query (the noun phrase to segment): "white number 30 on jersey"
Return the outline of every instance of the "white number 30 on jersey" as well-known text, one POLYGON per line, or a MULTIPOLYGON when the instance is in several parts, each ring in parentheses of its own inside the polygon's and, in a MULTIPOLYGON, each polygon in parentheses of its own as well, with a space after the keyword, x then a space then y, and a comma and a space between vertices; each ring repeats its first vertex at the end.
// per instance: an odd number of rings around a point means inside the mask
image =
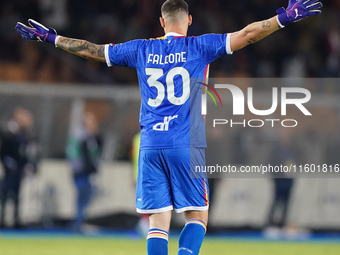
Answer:
MULTIPOLYGON (((189 73, 185 68, 181 67, 175 67, 168 72, 166 76, 167 98, 169 102, 175 105, 182 105, 188 100, 190 93, 190 77, 189 73), (182 85, 183 83, 182 92, 182 96, 178 97, 175 96, 175 90, 174 77, 178 75, 182 76, 182 85)), ((149 86, 157 88, 157 97, 153 99, 151 98, 148 99, 148 104, 153 107, 159 106, 163 101, 165 97, 165 86, 157 80, 164 75, 163 69, 159 68, 146 68, 146 74, 151 76, 147 81, 149 86)))

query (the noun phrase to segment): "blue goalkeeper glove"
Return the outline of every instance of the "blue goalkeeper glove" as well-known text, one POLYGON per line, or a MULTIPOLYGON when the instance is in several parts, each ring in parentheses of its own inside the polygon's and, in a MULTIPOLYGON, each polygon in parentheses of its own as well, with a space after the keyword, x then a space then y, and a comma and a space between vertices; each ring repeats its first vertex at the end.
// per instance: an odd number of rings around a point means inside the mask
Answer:
POLYGON ((277 10, 277 19, 279 24, 282 28, 289 23, 298 21, 308 16, 314 15, 318 15, 322 12, 321 11, 316 9, 323 7, 321 2, 317 2, 317 0, 289 0, 289 4, 286 10, 282 7, 277 10))
POLYGON ((57 36, 57 31, 53 28, 47 28, 41 24, 29 18, 28 22, 30 26, 27 26, 20 22, 18 22, 15 28, 19 34, 21 34, 23 38, 27 40, 31 40, 41 42, 48 42, 54 44, 55 44, 55 40, 57 36))

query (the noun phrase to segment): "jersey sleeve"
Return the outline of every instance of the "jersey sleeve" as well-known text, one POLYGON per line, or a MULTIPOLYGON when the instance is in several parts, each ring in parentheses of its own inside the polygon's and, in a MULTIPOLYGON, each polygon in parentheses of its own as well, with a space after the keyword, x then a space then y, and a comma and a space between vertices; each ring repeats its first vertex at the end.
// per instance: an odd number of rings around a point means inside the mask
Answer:
POLYGON ((138 51, 140 45, 143 40, 133 40, 128 42, 119 44, 109 44, 105 45, 105 56, 106 62, 109 67, 114 65, 117 66, 122 66, 127 67, 136 68, 138 51))
POLYGON ((201 56, 202 60, 206 62, 208 64, 212 62, 216 59, 220 57, 225 54, 232 54, 233 52, 231 51, 230 44, 230 34, 206 34, 196 38, 197 40, 196 42, 199 53, 201 56))

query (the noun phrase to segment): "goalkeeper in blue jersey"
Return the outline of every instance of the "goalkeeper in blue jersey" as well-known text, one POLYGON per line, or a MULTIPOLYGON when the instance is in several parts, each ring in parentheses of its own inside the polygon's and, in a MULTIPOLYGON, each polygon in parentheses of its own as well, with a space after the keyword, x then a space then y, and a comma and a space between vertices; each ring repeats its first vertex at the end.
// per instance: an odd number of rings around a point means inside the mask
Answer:
POLYGON ((149 255, 163 255, 168 253, 168 232, 170 227, 171 211, 184 212, 186 223, 179 237, 179 255, 198 255, 205 233, 208 220, 208 187, 206 177, 190 178, 190 168, 196 165, 202 166, 205 164, 204 149, 206 145, 204 120, 201 115, 201 90, 197 89, 196 82, 204 82, 208 76, 209 64, 216 59, 260 40, 286 25, 311 15, 320 14, 321 3, 316 0, 289 0, 288 9, 281 8, 277 10, 277 15, 267 20, 253 23, 234 33, 222 34, 208 34, 196 37, 187 37, 187 31, 192 22, 186 2, 182 0, 166 0, 162 6, 160 22, 165 32, 165 36, 155 39, 135 40, 120 44, 99 45, 86 41, 58 36, 53 28, 47 28, 33 20, 29 20, 30 27, 18 22, 16 28, 24 39, 51 43, 60 48, 82 57, 104 62, 109 66, 123 66, 135 68, 137 72, 142 100, 140 114, 141 137, 136 198, 137 212, 150 214, 150 227, 147 239, 147 251, 149 255))

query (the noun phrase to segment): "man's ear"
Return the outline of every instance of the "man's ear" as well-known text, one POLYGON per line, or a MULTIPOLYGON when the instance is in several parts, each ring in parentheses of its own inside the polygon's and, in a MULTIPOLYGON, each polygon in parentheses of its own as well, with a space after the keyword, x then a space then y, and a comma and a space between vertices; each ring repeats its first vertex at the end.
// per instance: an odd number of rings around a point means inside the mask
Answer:
POLYGON ((160 18, 160 23, 163 28, 165 28, 165 23, 164 18, 160 17, 159 20, 160 18))
POLYGON ((192 16, 193 15, 189 15, 188 18, 188 25, 189 27, 192 23, 192 19, 193 21, 192 16))

